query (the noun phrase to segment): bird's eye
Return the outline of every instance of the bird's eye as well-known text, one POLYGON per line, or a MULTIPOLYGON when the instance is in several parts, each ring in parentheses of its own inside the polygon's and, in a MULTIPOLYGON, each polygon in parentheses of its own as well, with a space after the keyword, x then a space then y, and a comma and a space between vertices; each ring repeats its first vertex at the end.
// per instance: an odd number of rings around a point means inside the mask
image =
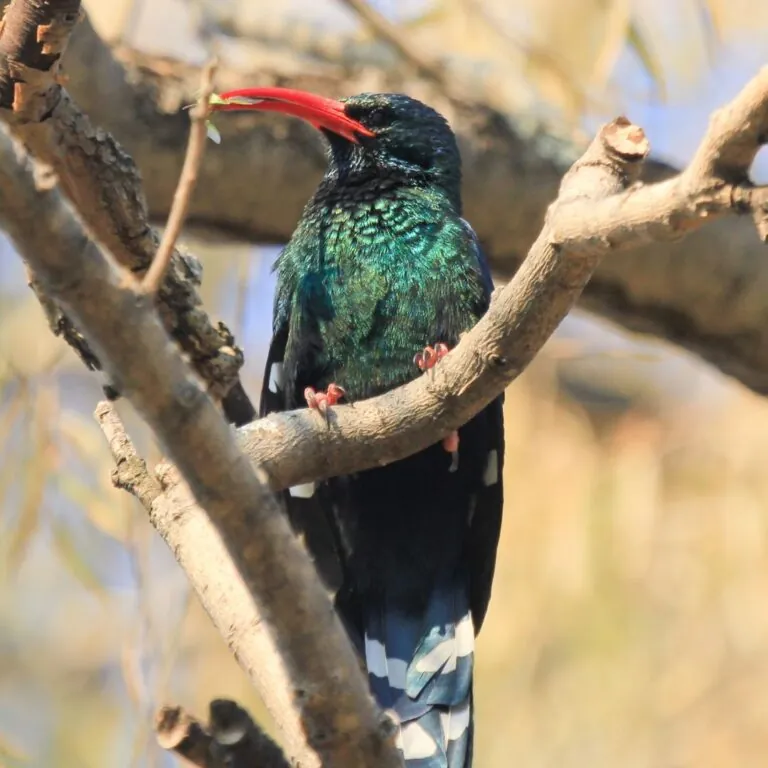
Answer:
POLYGON ((381 127, 386 124, 387 117, 383 109, 374 109, 369 114, 366 121, 371 128, 381 127))

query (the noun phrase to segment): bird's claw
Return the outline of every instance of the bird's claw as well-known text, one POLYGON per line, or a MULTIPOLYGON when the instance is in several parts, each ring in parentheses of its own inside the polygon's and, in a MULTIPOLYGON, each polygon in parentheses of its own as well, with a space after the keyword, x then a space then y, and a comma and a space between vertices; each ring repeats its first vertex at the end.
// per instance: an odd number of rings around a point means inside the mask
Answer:
POLYGON ((427 346, 420 352, 414 356, 414 364, 423 372, 432 368, 444 357, 448 354, 449 350, 448 346, 441 342, 431 346, 427 346))
POLYGON ((454 453, 458 451, 459 443, 459 434, 457 430, 455 430, 442 439, 442 445, 445 450, 449 453, 454 453))
POLYGON ((344 388, 332 382, 327 388, 325 392, 321 391, 317 391, 311 387, 305 388, 304 395, 307 405, 310 409, 317 410, 322 414, 327 417, 327 413, 328 407, 336 405, 342 397, 346 394, 344 388))

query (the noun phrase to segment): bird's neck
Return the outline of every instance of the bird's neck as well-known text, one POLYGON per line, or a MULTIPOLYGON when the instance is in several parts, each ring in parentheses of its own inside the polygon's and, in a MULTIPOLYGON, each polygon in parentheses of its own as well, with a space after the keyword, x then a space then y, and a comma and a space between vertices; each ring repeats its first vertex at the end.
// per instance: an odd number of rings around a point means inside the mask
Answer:
POLYGON ((329 173, 325 176, 309 203, 307 210, 315 215, 342 210, 351 213, 362 213, 368 209, 380 211, 386 208, 393 213, 402 209, 402 216, 412 215, 421 218, 443 218, 447 216, 461 216, 461 201, 459 196, 452 194, 441 186, 422 179, 407 178, 395 173, 383 175, 357 173, 339 177, 329 173))

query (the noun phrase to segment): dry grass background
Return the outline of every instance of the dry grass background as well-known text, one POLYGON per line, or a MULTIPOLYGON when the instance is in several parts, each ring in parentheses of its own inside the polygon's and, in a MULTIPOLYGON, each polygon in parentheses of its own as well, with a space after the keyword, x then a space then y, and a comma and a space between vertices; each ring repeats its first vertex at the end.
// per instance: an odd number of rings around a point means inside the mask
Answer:
MULTIPOLYGON (((507 500, 493 601, 477 654, 478 768, 756 768, 768 764, 768 475, 768 402, 667 351, 629 348, 616 335, 603 340, 601 353, 561 335, 507 393, 507 500), (567 396, 591 390, 591 406, 567 396)), ((171 558, 131 498, 110 488, 110 460, 91 416, 100 386, 49 333, 10 252, 0 253, 0 767, 100 768, 104 765, 159 767, 173 763, 152 744, 151 715, 157 704, 175 700, 202 714, 210 697, 229 695, 260 713, 254 694, 196 602, 171 558)), ((628 96, 611 77, 613 65, 628 53, 642 61, 657 93, 676 89, 678 98, 707 65, 713 38, 746 41, 767 25, 765 7, 748 0, 654 0, 644 3, 575 0, 567 8, 554 0, 440 0, 410 19, 408 29, 426 43, 437 34, 467 59, 481 55, 509 90, 499 93, 513 105, 549 104, 565 125, 578 125, 594 97, 614 107, 628 96)), ((248 353, 247 387, 258 391, 270 300, 243 288, 264 279, 260 256, 245 246, 195 243, 205 260, 205 304, 235 328, 248 353)), ((144 2, 133 18, 135 45, 184 25, 152 25, 156 10, 144 2)), ((124 407, 130 429, 150 459, 158 453, 136 418, 124 407)), ((183 0, 163 0, 167 18, 176 18, 183 0)), ((93 0, 96 21, 118 18, 93 0)), ((258 13, 262 6, 249 0, 227 0, 258 13)), ((414 8, 407 0, 387 7, 414 8)))

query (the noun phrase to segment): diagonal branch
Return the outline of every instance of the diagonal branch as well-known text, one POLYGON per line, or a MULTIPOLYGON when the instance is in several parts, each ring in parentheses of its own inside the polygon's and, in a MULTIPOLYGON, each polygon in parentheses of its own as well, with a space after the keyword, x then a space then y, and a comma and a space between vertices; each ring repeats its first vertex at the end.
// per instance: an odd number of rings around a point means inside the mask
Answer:
MULTIPOLYGON (((152 300, 129 273, 115 267, 87 236, 56 188, 38 189, 26 159, 5 134, 0 135, 0 222, 48 295, 54 298, 87 334, 88 341, 119 388, 139 410, 185 478, 198 504, 203 507, 228 555, 232 580, 241 582, 252 615, 260 616, 282 655, 290 697, 303 722, 307 741, 323 764, 352 768, 362 765, 401 766, 401 762, 384 719, 373 704, 353 650, 310 561, 264 481, 264 473, 254 469, 236 445, 234 434, 162 328, 152 300)), ((247 622, 228 627, 217 624, 223 635, 249 633, 253 627, 247 622)), ((273 692, 261 691, 267 699, 273 692)))
MULTIPOLYGON (((90 232, 106 247, 120 264, 138 275, 148 268, 158 247, 159 238, 150 225, 139 173, 132 159, 109 133, 94 127, 60 84, 61 57, 80 14, 80 0, 11 0, 0 28, 0 116, 31 153, 54 170, 64 193, 72 201, 90 232)), ((248 423, 256 413, 243 391, 238 378, 244 355, 224 325, 214 326, 203 311, 196 289, 201 277, 198 260, 174 249, 169 271, 160 294, 162 316, 170 333, 190 357, 192 363, 235 424, 248 423)), ((63 317, 56 326, 77 349, 77 333, 63 317)))
POLYGON ((428 78, 436 83, 444 93, 450 94, 452 90, 450 82, 440 64, 424 54, 408 40, 401 30, 374 7, 366 0, 339 0, 340 3, 348 8, 359 17, 362 22, 379 38, 390 46, 418 73, 428 78))

